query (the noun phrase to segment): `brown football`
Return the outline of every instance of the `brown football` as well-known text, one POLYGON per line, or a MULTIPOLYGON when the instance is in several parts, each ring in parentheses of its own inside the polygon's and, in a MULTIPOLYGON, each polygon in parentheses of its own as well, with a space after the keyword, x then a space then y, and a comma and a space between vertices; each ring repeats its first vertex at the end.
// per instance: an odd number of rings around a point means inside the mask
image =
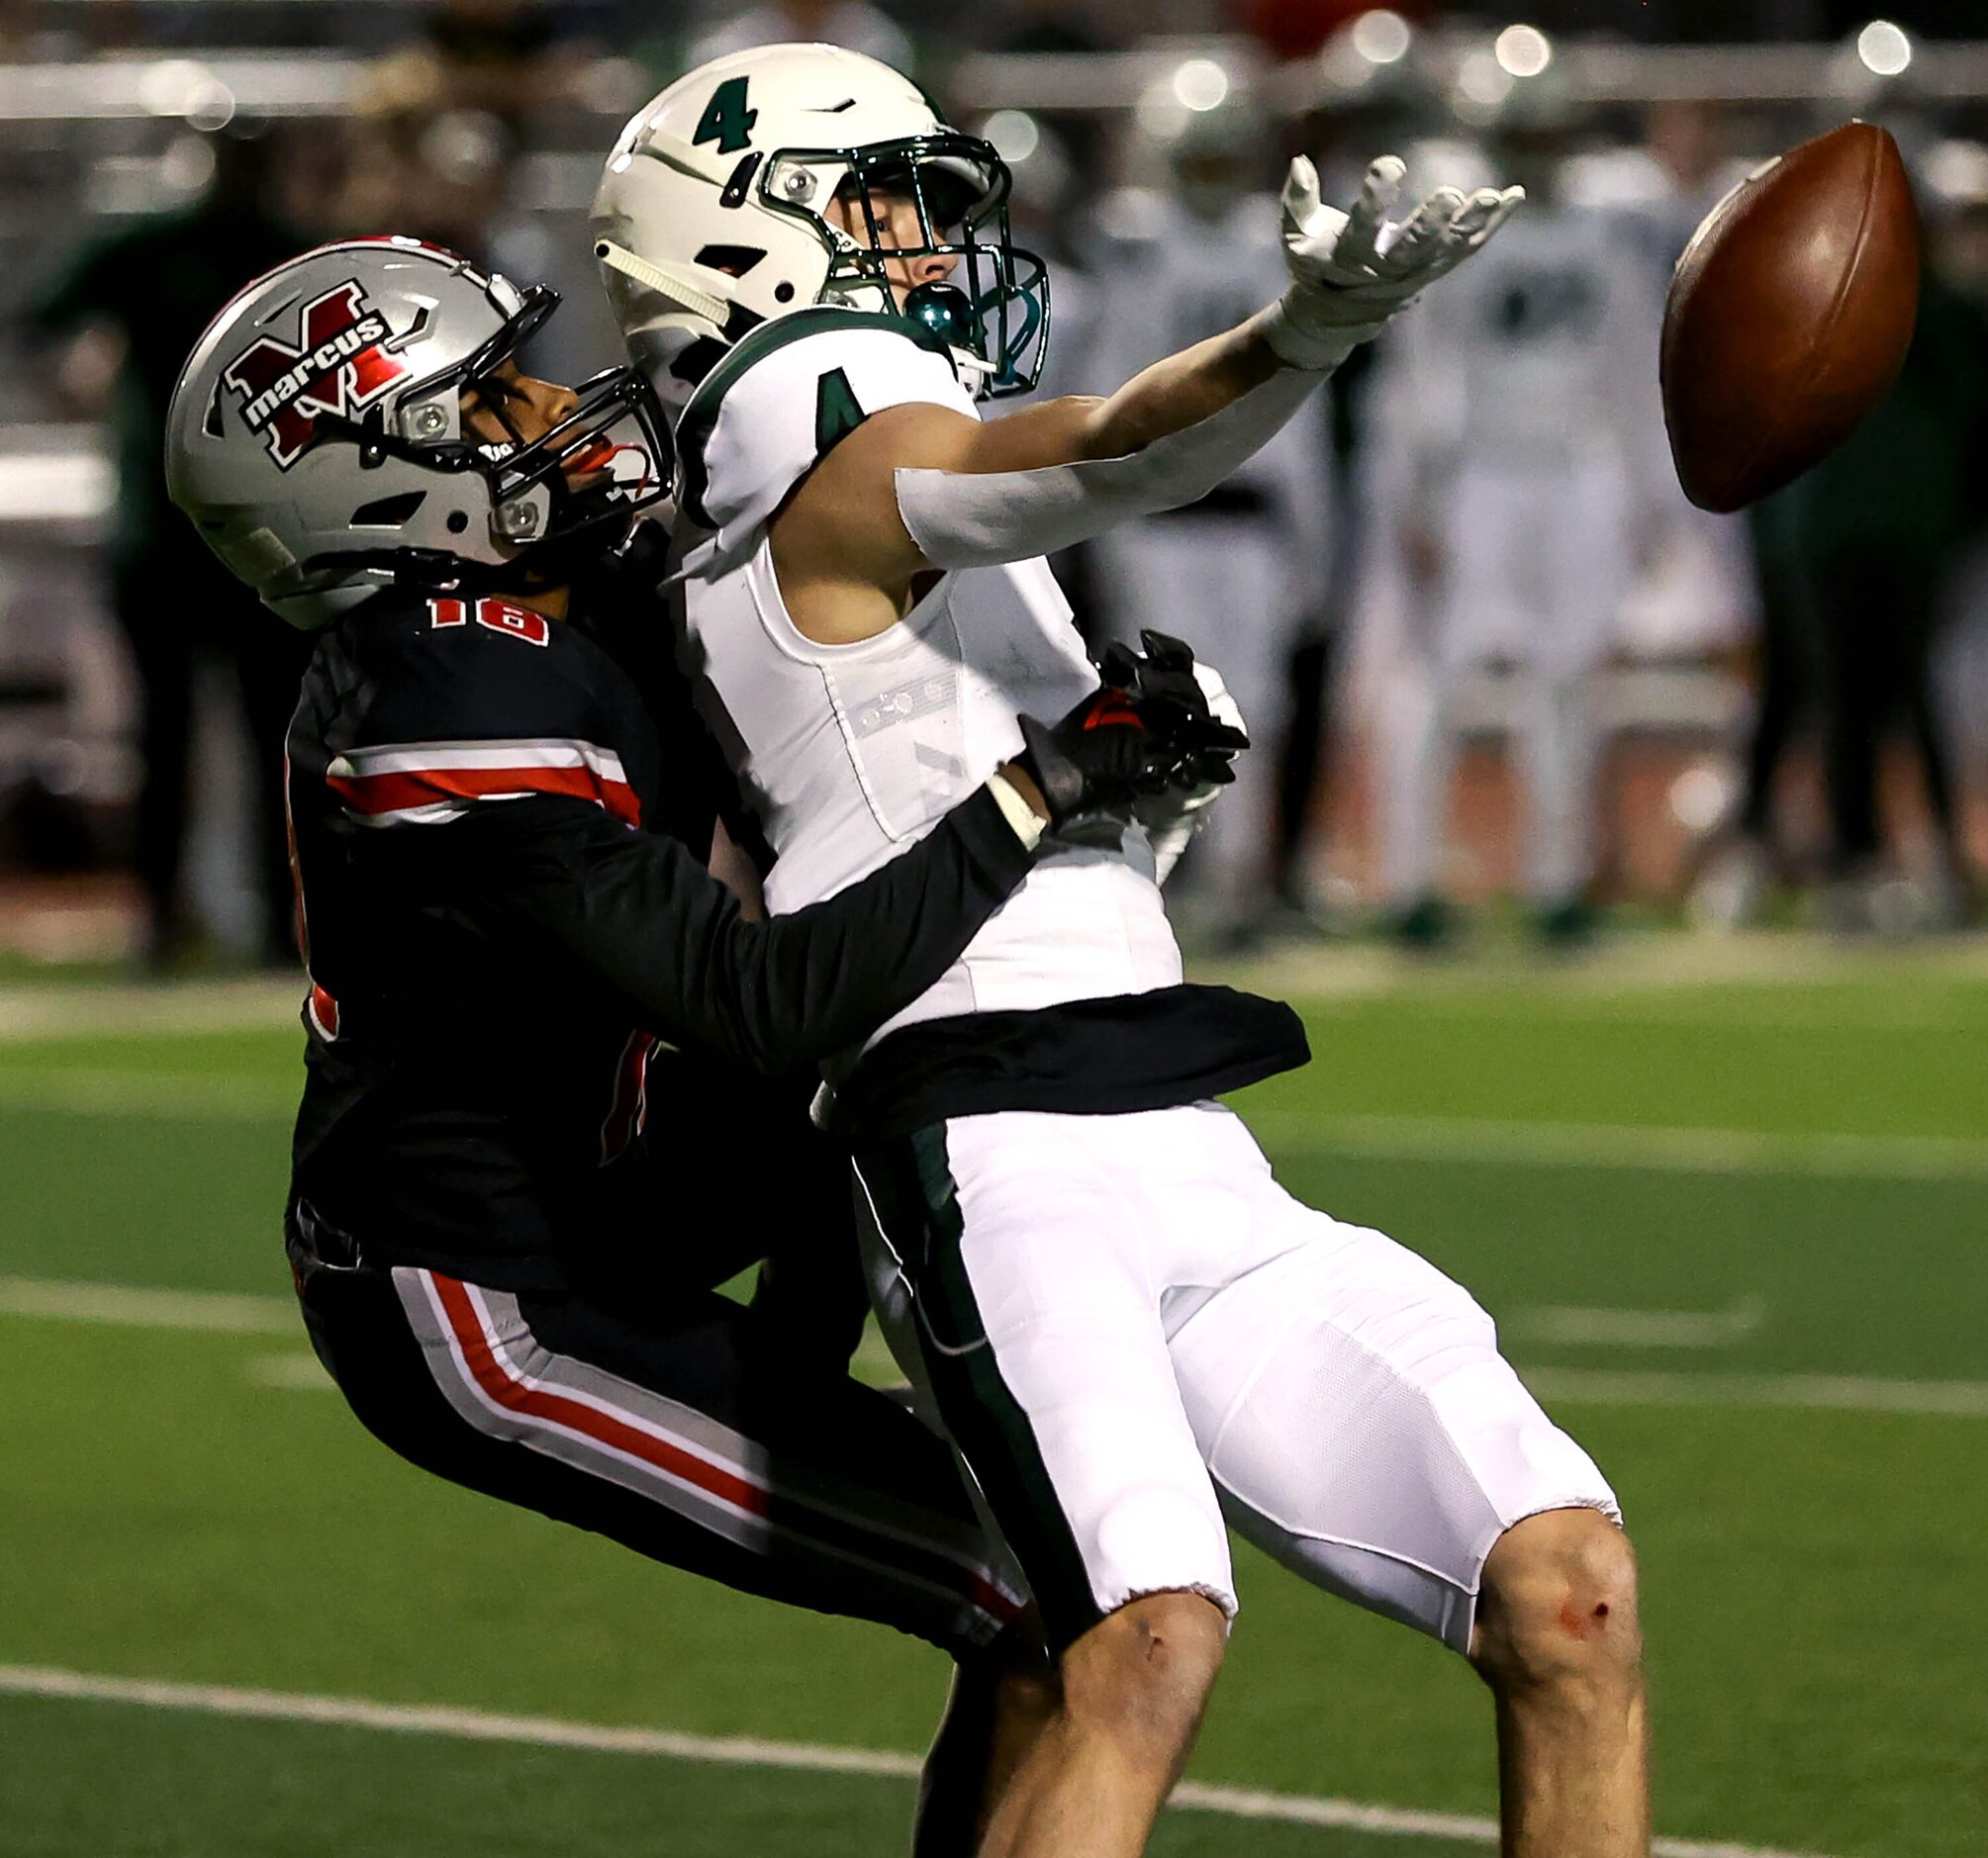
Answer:
POLYGON ((1837 447, 1885 397, 1902 367, 1916 321, 1920 267, 1919 226, 1911 189, 1896 143, 1884 130, 1855 121, 1797 147, 1753 173, 1709 214, 1678 262, 1668 294, 1661 345, 1660 376, 1666 424, 1678 479, 1692 503, 1711 511, 1734 511, 1782 487, 1837 447))

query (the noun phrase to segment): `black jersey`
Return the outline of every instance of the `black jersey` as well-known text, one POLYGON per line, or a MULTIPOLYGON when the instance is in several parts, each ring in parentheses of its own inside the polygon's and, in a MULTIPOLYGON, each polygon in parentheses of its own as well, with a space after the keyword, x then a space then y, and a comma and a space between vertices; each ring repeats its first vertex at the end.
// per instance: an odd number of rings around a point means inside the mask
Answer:
POLYGON ((666 790, 685 765, 680 743, 659 731, 635 683, 594 631, 499 600, 384 597, 349 615, 321 637, 289 735, 288 796, 309 975, 307 1084, 294 1141, 294 1190, 318 1216, 363 1236, 370 1256, 425 1265, 508 1288, 563 1287, 574 1247, 667 1242, 649 1198, 644 1137, 648 1057, 659 1040, 773 1072, 819 1058, 856 1040, 932 984, 1025 873, 1030 856, 984 790, 909 852, 824 904, 767 923, 752 923, 707 871, 710 800, 666 790))

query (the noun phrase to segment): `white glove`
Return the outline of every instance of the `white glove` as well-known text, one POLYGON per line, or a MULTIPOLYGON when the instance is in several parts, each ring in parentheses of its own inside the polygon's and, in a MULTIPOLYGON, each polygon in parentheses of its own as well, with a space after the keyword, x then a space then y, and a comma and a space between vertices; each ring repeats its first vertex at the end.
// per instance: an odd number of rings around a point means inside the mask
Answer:
POLYGON ((1304 155, 1293 159, 1282 191, 1282 235, 1292 284, 1280 302, 1266 312, 1261 326, 1275 353, 1287 367, 1321 372, 1338 365, 1357 344, 1375 336, 1388 319, 1484 244, 1525 196, 1523 188, 1481 189, 1467 195, 1453 187, 1439 187, 1402 223, 1385 218, 1399 191, 1406 165, 1395 155, 1377 157, 1367 170, 1359 200, 1348 214, 1321 204, 1316 166, 1304 155))
MULTIPOLYGON (((1141 804, 1135 811, 1136 820, 1144 828, 1156 861, 1156 883, 1164 886, 1201 823, 1204 809, 1219 796, 1227 783, 1206 782, 1188 791, 1175 792, 1141 804)), ((1192 669, 1214 719, 1248 737, 1247 723, 1218 671, 1197 658, 1192 669)))

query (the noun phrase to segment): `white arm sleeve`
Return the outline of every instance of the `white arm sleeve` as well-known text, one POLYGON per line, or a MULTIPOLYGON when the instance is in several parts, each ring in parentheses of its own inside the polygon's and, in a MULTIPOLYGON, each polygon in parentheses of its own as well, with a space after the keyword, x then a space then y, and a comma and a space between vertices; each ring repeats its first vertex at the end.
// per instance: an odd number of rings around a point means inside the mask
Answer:
POLYGON ((1129 519, 1192 503, 1222 483, 1288 421, 1325 376, 1283 369, 1213 416, 1124 456, 1018 472, 972 474, 909 468, 895 473, 899 511, 910 536, 933 567, 952 570, 1024 560, 1073 546, 1129 519))

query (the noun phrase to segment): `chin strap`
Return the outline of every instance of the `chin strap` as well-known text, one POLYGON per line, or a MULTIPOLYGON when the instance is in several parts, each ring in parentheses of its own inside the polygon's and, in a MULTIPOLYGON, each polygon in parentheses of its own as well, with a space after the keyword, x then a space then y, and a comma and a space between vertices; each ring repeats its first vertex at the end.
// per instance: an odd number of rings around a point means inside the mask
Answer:
POLYGON ((709 321, 721 329, 726 326, 731 307, 726 301, 699 286, 672 266, 663 265, 644 258, 612 239, 600 238, 595 242, 595 255, 600 261, 684 310, 709 321))

